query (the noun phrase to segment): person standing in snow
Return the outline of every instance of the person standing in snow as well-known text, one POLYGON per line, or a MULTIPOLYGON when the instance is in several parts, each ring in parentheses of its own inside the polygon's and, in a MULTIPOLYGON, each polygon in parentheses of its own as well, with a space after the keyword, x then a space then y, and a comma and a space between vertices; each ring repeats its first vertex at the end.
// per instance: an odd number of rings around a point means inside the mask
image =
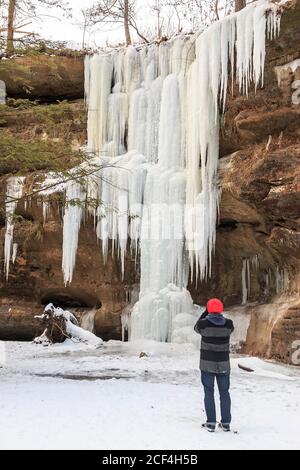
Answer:
POLYGON ((195 332, 202 335, 200 361, 201 379, 204 389, 204 399, 207 421, 201 426, 210 432, 214 432, 216 428, 216 409, 214 395, 214 384, 216 380, 219 389, 221 409, 221 422, 219 426, 226 432, 230 431, 231 415, 231 400, 229 391, 230 385, 230 336, 234 330, 234 326, 232 320, 225 318, 223 314, 224 309, 223 304, 219 299, 209 299, 206 310, 201 316, 194 327, 195 332))

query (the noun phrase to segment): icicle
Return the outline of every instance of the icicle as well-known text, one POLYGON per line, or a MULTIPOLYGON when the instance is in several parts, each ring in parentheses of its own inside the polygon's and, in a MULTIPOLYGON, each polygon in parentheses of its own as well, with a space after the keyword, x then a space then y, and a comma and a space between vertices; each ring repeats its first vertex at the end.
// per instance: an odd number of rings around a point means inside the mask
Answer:
POLYGON ((288 272, 284 269, 280 270, 278 266, 276 266, 275 277, 276 294, 278 295, 281 294, 287 289, 289 282, 288 272))
POLYGON ((5 105, 6 103, 6 85, 4 81, 2 80, 0 80, 0 105, 5 105))
POLYGON ((170 73, 179 74, 182 68, 182 64, 184 59, 183 55, 184 41, 184 37, 180 37, 173 40, 171 49, 170 50, 170 73))
POLYGON ((259 259, 258 255, 256 255, 252 257, 251 260, 251 264, 256 271, 260 270, 259 269, 259 259))
POLYGON ((246 260, 243 260, 242 267, 242 305, 243 305, 247 303, 247 285, 246 268, 246 260))
POLYGON ((49 208, 49 204, 48 201, 43 201, 42 204, 43 220, 44 224, 47 220, 49 208))
POLYGON ((187 198, 188 212, 186 220, 186 232, 187 246, 190 253, 190 264, 195 267, 195 277, 199 276, 201 280, 210 275, 211 269, 211 262, 215 241, 216 216, 218 204, 218 191, 216 178, 218 165, 219 151, 219 104, 224 108, 226 97, 228 78, 228 61, 233 72, 234 62, 234 44, 236 44, 236 51, 235 72, 240 91, 247 94, 251 80, 257 86, 259 82, 263 83, 263 73, 265 57, 265 38, 268 33, 267 24, 275 30, 277 35, 279 30, 278 7, 269 1, 261 0, 248 5, 238 13, 213 24, 199 36, 196 42, 196 59, 190 68, 188 80, 188 113, 190 125, 187 131, 187 198), (201 178, 197 174, 201 166, 201 178))
POLYGON ((141 65, 138 51, 133 47, 129 46, 126 51, 124 61, 124 84, 126 93, 131 94, 135 89, 139 88, 142 80, 141 71, 141 65))
POLYGON ((96 311, 95 309, 87 311, 83 314, 81 320, 80 325, 83 329, 91 332, 92 333, 96 332, 95 331, 95 319, 96 311))
POLYGON ((19 243, 13 243, 12 258, 12 262, 14 265, 17 256, 18 244, 19 243))
POLYGON ((107 140, 107 121, 108 97, 111 91, 113 71, 113 64, 112 57, 105 55, 93 55, 87 63, 87 66, 89 70, 86 75, 88 76, 89 84, 86 91, 88 98, 88 151, 97 153, 102 150, 103 145, 107 140))
POLYGON ((264 293, 267 297, 269 295, 270 289, 270 283, 269 274, 268 272, 265 276, 265 289, 264 293))
POLYGON ((159 72, 159 76, 160 76, 164 79, 170 72, 169 56, 170 44, 166 42, 162 42, 159 46, 158 58, 159 72))
POLYGON ((165 168, 170 168, 183 167, 184 163, 181 157, 181 108, 178 77, 174 74, 170 74, 165 80, 163 86, 160 117, 159 128, 159 138, 158 161, 161 166, 165 168))
POLYGON ((159 117, 161 102, 161 98, 163 79, 159 77, 152 82, 147 92, 147 99, 148 107, 147 105, 146 127, 146 131, 145 138, 146 136, 145 147, 145 153, 148 161, 155 163, 157 162, 158 154, 158 145, 159 139, 158 135, 159 131, 159 117))
MULTIPOLYGON (((5 205, 6 221, 6 228, 4 246, 4 266, 6 278, 8 281, 12 245, 13 241, 14 223, 14 216, 18 201, 22 196, 25 177, 11 177, 7 179, 6 201, 5 205)), ((13 255, 13 263, 15 259, 13 255)), ((13 249, 13 252, 17 249, 13 249)))
POLYGON ((108 135, 107 139, 111 144, 109 154, 108 152, 105 154, 112 157, 126 153, 125 145, 125 141, 126 135, 125 135, 128 118, 128 99, 126 94, 124 93, 115 92, 109 96, 108 101, 108 135))
POLYGON ((109 240, 112 240, 112 251, 118 250, 117 253, 121 261, 122 274, 124 275, 125 263, 125 257, 128 238, 130 233, 132 246, 137 250, 137 244, 140 237, 140 224, 142 213, 142 201, 144 189, 144 182, 146 170, 146 161, 144 157, 133 151, 116 158, 103 158, 99 159, 98 164, 104 166, 99 172, 89 178, 87 193, 99 197, 101 204, 95 209, 96 225, 96 231, 97 237, 101 240, 103 257, 106 261, 108 252, 108 246, 109 240))
POLYGON ((71 283, 76 260, 76 258, 78 243, 79 233, 83 211, 82 204, 85 198, 85 194, 82 189, 81 185, 75 181, 68 181, 66 189, 66 204, 63 222, 63 248, 62 267, 65 285, 71 283))
POLYGON ((90 81, 90 56, 87 55, 85 58, 84 63, 84 99, 87 110, 88 108, 89 101, 90 81))
POLYGON ((190 254, 190 264, 192 265, 195 259, 196 278, 204 279, 210 272, 210 261, 214 247, 216 218, 218 202, 218 190, 216 184, 216 178, 218 163, 218 143, 219 139, 218 110, 218 81, 214 78, 219 76, 220 66, 220 50, 218 50, 218 38, 220 23, 216 23, 213 27, 204 32, 197 40, 196 53, 197 58, 189 73, 188 96, 188 113, 191 123, 187 139, 187 198, 186 237, 190 254), (199 175, 199 166, 201 166, 201 174, 199 175))
POLYGON ((145 155, 145 137, 146 133, 147 111, 147 94, 145 88, 139 88, 132 93, 130 101, 129 115, 128 130, 128 150, 134 150, 139 152, 145 155))
POLYGON ((128 304, 123 310, 121 314, 122 337, 122 342, 126 341, 125 340, 125 334, 127 331, 127 337, 130 338, 131 334, 131 313, 132 305, 128 304))
POLYGON ((117 87, 120 92, 125 92, 124 86, 124 68, 125 52, 122 48, 121 50, 115 51, 113 54, 113 74, 115 87, 117 87))
POLYGON ((250 295, 251 279, 250 262, 248 258, 244 259, 243 258, 242 271, 242 305, 246 304, 248 300, 250 295))

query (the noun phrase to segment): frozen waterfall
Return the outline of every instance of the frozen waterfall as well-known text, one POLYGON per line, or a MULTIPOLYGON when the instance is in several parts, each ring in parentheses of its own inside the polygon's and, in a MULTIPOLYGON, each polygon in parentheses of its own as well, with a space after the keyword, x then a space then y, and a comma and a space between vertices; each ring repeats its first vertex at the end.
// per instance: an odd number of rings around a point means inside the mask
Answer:
POLYGON ((263 83, 266 37, 272 38, 278 34, 280 25, 280 8, 270 1, 262 0, 250 4, 241 11, 213 24, 201 34, 178 37, 173 40, 156 45, 133 47, 87 57, 85 63, 85 92, 88 111, 88 151, 92 153, 91 161, 102 168, 85 178, 86 182, 67 184, 67 203, 64 219, 63 265, 65 283, 71 282, 74 268, 83 207, 70 204, 73 198, 83 201, 86 196, 100 202, 97 208, 87 206, 95 221, 95 228, 105 259, 110 243, 112 254, 119 256, 124 273, 126 250, 140 250, 141 278, 139 299, 133 308, 131 322, 131 338, 150 338, 162 341, 193 341, 193 325, 197 311, 186 288, 190 269, 193 279, 203 280, 210 276, 216 236, 219 193, 217 178, 219 151, 219 117, 225 105, 228 86, 236 81, 241 93, 247 94, 251 82, 256 87, 263 83))

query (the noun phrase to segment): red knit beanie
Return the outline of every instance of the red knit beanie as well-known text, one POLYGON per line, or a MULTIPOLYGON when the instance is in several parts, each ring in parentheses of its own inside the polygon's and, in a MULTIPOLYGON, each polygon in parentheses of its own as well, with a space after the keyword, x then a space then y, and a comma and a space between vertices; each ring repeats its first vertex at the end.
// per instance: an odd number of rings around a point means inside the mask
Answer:
POLYGON ((216 313, 220 314, 224 311, 224 307, 222 302, 218 299, 216 298, 212 298, 214 299, 210 299, 207 303, 207 311, 210 313, 216 313))

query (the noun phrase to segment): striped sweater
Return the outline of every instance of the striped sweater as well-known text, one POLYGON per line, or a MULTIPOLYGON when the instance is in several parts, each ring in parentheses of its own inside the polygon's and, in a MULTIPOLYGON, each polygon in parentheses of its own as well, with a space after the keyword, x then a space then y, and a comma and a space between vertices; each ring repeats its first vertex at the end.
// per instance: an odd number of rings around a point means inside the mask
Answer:
POLYGON ((201 343, 200 366, 200 370, 204 372, 217 373, 230 373, 230 337, 234 329, 233 321, 220 315, 219 316, 219 321, 214 321, 214 319, 211 315, 207 315, 205 318, 201 317, 197 322, 194 328, 197 333, 201 335, 202 339, 201 343))

